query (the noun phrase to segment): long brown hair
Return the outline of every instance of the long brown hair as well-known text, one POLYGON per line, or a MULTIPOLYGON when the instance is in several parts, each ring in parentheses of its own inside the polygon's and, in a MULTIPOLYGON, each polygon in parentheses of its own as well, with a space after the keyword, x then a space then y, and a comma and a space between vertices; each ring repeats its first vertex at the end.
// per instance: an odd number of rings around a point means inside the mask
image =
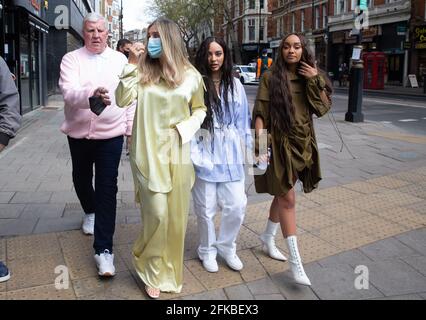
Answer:
MULTIPOLYGON (((271 122, 272 126, 277 128, 281 132, 285 134, 290 132, 294 124, 295 109, 292 98, 288 76, 289 70, 282 53, 285 40, 292 35, 296 35, 300 40, 302 47, 302 53, 300 61, 302 61, 308 64, 312 67, 315 67, 315 60, 309 49, 307 47, 307 43, 303 35, 296 33, 290 33, 283 38, 279 47, 277 57, 271 68, 271 75, 269 81, 270 110, 271 122)), ((318 73, 321 74, 326 82, 326 91, 328 99, 331 95, 332 91, 332 85, 325 73, 318 69, 318 73)))

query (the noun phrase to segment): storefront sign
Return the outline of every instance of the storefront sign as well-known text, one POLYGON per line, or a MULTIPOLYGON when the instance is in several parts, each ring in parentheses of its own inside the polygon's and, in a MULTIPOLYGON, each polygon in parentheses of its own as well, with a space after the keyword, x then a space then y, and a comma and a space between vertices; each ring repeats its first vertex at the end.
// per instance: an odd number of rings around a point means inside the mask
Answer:
POLYGON ((13 4, 16 6, 19 6, 25 8, 25 9, 39 17, 40 17, 41 10, 41 0, 13 0, 13 4))
POLYGON ((345 34, 345 43, 348 44, 355 44, 357 41, 357 37, 354 35, 352 35, 352 32, 348 31, 346 31, 345 34))
POLYGON ((408 78, 410 82, 411 87, 413 88, 417 88, 419 87, 418 84, 417 79, 415 74, 410 74, 409 73, 408 78))
POLYGON ((403 47, 405 49, 411 49, 411 42, 404 42, 403 47))
POLYGON ((33 7, 34 8, 38 11, 39 11, 41 6, 40 5, 38 2, 38 0, 30 0, 31 4, 33 7))
POLYGON ((336 44, 337 43, 342 43, 344 42, 345 32, 343 31, 339 31, 337 32, 333 32, 332 35, 332 42, 336 44))
POLYGON ((419 26, 414 28, 414 36, 415 48, 418 49, 426 49, 426 25, 422 26, 419 26))
POLYGON ((365 38, 373 38, 373 37, 378 35, 378 27, 376 26, 372 26, 367 29, 363 29, 362 32, 362 37, 365 38))
POLYGON ((246 45, 248 46, 243 46, 243 49, 246 51, 255 51, 259 48, 258 47, 257 45, 246 45))
POLYGON ((270 48, 278 48, 280 46, 281 40, 273 40, 275 41, 271 41, 270 44, 270 48))
POLYGON ((404 26, 398 25, 397 28, 397 35, 404 36, 406 33, 406 26, 404 26))
POLYGON ((367 0, 360 0, 359 3, 360 10, 365 11, 363 10, 368 10, 368 5, 367 0))

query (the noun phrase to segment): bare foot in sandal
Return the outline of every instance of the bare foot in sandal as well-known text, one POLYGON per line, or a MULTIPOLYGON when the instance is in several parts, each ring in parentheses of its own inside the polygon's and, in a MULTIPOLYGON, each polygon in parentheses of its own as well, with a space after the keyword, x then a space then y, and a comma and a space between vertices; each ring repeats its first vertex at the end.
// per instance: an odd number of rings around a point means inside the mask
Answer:
POLYGON ((145 288, 145 290, 147 294, 150 298, 155 299, 159 298, 160 294, 160 289, 149 287, 151 286, 146 285, 145 288))

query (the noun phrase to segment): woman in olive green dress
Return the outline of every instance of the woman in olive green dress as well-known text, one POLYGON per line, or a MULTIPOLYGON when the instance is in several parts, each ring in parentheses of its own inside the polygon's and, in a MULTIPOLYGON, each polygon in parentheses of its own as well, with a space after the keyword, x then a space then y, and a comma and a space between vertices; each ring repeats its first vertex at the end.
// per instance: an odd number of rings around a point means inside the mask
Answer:
POLYGON ((265 252, 275 259, 280 260, 287 260, 275 245, 275 235, 280 225, 289 250, 289 260, 292 273, 296 282, 305 285, 312 285, 304 270, 297 245, 296 230, 295 207, 296 200, 294 187, 297 179, 303 183, 304 192, 309 193, 316 187, 321 179, 318 148, 313 126, 312 113, 322 117, 331 107, 331 86, 326 78, 321 75, 316 67, 314 59, 307 49, 303 36, 295 34, 290 34, 283 39, 279 48, 277 58, 270 71, 266 72, 261 79, 253 112, 253 123, 256 133, 256 152, 259 162, 268 162, 265 174, 255 176, 255 184, 257 193, 268 193, 274 196, 265 232, 260 237, 263 243, 265 252), (270 154, 268 154, 266 147, 270 148, 270 154), (267 142, 262 144, 262 139, 267 142))

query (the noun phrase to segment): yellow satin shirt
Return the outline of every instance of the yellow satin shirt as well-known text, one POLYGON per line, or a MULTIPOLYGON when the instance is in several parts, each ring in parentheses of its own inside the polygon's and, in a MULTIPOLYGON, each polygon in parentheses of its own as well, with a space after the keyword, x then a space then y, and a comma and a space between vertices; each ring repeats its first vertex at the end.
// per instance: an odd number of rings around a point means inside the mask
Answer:
POLYGON ((136 99, 137 103, 132 133, 131 157, 142 175, 148 182, 148 189, 154 192, 167 193, 172 190, 172 180, 170 166, 173 161, 173 154, 184 155, 181 160, 186 164, 190 165, 190 141, 192 137, 200 127, 206 115, 206 108, 204 102, 204 85, 201 74, 194 68, 189 68, 185 71, 184 82, 176 88, 170 88, 164 83, 140 86, 137 65, 127 64, 120 77, 120 82, 115 93, 117 105, 121 107, 129 106, 136 99), (181 149, 175 152, 173 148, 181 149), (180 143, 175 143, 178 138, 180 143))

